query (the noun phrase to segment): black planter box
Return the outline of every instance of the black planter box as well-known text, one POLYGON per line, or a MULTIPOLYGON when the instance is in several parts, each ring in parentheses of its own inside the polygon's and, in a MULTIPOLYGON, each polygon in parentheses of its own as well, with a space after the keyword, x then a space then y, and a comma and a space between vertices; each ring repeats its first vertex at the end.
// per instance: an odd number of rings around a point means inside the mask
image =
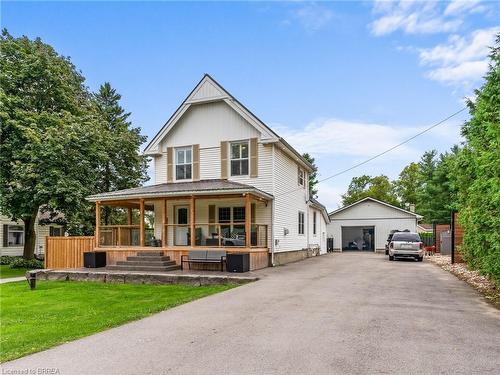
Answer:
POLYGON ((105 267, 106 265, 106 252, 85 252, 84 255, 84 267, 87 268, 96 268, 105 267))
POLYGON ((239 273, 248 272, 250 267, 250 253, 237 253, 235 254, 227 254, 226 259, 226 270, 229 272, 234 272, 239 273))

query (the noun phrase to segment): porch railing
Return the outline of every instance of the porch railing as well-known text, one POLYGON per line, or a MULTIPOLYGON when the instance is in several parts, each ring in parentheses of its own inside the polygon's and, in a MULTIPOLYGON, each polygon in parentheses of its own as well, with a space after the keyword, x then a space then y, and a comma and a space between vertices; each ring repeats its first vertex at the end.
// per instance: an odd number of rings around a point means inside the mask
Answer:
MULTIPOLYGON (((195 223, 195 242, 194 246, 225 247, 246 247, 246 231, 244 222, 229 222, 225 223, 195 223)), ((166 224, 165 229, 167 240, 167 246, 191 246, 190 224, 166 224)), ((251 223, 250 242, 251 247, 268 247, 268 225, 263 224, 251 223)))
MULTIPOLYGON (((244 222, 229 222, 225 223, 195 223, 195 244, 192 246, 227 247, 246 247, 246 231, 244 222)), ((99 227, 99 245, 105 247, 117 247, 140 246, 140 225, 103 225, 99 227)), ((145 246, 167 247, 172 246, 191 246, 191 229, 189 224, 166 224, 162 235, 155 237, 155 230, 151 228, 145 228, 145 238, 144 242, 145 246), (164 233, 167 238, 161 238, 164 233)), ((263 224, 251 223, 250 242, 251 247, 268 247, 268 225, 263 224)))
MULTIPOLYGON (((118 247, 125 246, 140 246, 140 225, 104 225, 99 227, 99 245, 102 246, 118 247)), ((152 246, 152 240, 154 236, 154 230, 151 228, 145 228, 145 246, 152 246)))

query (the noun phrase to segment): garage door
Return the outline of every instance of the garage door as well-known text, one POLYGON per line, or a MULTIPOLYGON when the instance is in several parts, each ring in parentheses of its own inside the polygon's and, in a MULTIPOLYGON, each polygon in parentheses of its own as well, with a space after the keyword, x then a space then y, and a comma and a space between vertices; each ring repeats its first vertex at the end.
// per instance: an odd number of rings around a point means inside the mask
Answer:
POLYGON ((347 251, 351 250, 354 251, 375 251, 375 236, 374 234, 375 230, 375 226, 342 226, 342 250, 347 251))

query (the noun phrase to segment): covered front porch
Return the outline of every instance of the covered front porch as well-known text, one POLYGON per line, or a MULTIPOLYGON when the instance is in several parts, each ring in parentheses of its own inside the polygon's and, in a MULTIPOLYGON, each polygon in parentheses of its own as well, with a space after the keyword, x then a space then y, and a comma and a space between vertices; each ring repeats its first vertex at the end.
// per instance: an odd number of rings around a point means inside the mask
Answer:
POLYGON ((127 190, 119 192, 102 194, 95 197, 96 213, 95 250, 107 251, 107 265, 113 265, 146 250, 161 251, 180 266, 182 255, 187 255, 190 250, 224 250, 228 253, 250 253, 251 269, 265 268, 268 264, 268 250, 270 246, 271 196, 252 187, 231 182, 218 180, 214 182, 198 182, 154 185, 133 190, 133 194, 127 194, 127 190))

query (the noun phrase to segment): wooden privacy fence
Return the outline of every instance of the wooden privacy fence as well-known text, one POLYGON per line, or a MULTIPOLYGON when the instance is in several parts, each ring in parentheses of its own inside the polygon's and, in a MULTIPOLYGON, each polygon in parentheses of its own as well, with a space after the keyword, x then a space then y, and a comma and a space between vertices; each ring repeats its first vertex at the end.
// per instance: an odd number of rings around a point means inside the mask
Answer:
POLYGON ((95 243, 95 238, 92 236, 79 236, 77 237, 46 237, 45 258, 45 268, 78 268, 83 267, 83 253, 94 249, 95 243))

